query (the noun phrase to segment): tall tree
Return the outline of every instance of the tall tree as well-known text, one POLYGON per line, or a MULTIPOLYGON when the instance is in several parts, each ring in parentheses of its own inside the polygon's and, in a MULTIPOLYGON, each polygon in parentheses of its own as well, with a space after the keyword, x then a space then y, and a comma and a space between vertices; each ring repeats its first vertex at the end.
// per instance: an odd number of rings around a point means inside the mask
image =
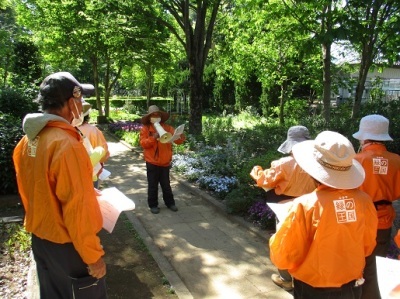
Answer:
POLYGON ((159 2, 165 10, 172 17, 159 20, 173 33, 183 46, 185 50, 190 73, 190 110, 189 133, 194 134, 201 134, 202 130, 203 81, 204 70, 209 51, 211 47, 212 36, 219 8, 222 0, 160 0, 159 2), (178 25, 179 31, 176 25, 178 25))
POLYGON ((315 1, 301 0, 283 0, 283 1, 293 16, 298 20, 300 25, 311 37, 319 42, 321 46, 321 57, 323 68, 323 93, 322 97, 323 103, 323 115, 326 121, 330 122, 330 108, 332 84, 332 75, 331 71, 332 55, 331 50, 332 44, 343 36, 343 29, 340 25, 339 19, 343 18, 342 1, 340 0, 319 0, 315 1))
POLYGON ((129 1, 118 0, 108 1, 91 1, 87 0, 76 2, 72 1, 30 0, 23 1, 19 0, 20 21, 33 31, 43 52, 47 54, 48 61, 56 61, 74 68, 80 65, 80 61, 89 60, 92 66, 93 80, 96 90, 97 105, 100 117, 107 117, 109 113, 109 101, 111 93, 124 67, 140 60, 140 58, 149 51, 154 51, 162 40, 167 37, 164 33, 163 27, 158 25, 154 19, 148 17, 149 13, 153 8, 153 0, 129 1), (103 115, 100 89, 104 90, 105 110, 103 115))
POLYGON ((385 61, 392 62, 399 58, 400 48, 399 38, 400 32, 400 2, 397 0, 348 0, 345 7, 348 18, 344 21, 348 30, 348 38, 360 55, 360 62, 354 102, 352 113, 352 117, 356 118, 359 113, 363 94, 368 73, 375 60, 379 59, 381 63, 385 61))

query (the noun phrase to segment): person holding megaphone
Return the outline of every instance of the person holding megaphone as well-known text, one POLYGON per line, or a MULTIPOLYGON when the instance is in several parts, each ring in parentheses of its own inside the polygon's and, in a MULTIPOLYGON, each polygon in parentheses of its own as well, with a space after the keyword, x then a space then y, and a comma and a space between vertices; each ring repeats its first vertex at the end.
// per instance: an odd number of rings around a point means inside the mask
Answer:
POLYGON ((172 157, 172 142, 176 144, 182 144, 186 138, 182 133, 178 139, 172 139, 175 130, 172 126, 165 123, 169 118, 169 113, 161 110, 155 105, 151 105, 148 109, 148 113, 142 117, 141 121, 143 125, 140 132, 140 143, 144 152, 144 159, 146 164, 148 187, 148 205, 152 214, 157 214, 161 211, 158 206, 158 185, 160 184, 162 190, 164 203, 171 210, 175 212, 178 211, 170 184, 170 172, 172 157))

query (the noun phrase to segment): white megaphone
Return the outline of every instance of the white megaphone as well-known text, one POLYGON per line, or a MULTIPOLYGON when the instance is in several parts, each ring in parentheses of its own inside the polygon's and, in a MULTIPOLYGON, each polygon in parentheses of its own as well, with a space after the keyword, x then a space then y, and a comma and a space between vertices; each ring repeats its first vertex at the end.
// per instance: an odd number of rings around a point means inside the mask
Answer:
POLYGON ((159 140, 161 143, 165 143, 169 142, 172 137, 172 134, 168 132, 165 131, 161 125, 157 122, 155 122, 154 125, 160 137, 159 136, 159 140))

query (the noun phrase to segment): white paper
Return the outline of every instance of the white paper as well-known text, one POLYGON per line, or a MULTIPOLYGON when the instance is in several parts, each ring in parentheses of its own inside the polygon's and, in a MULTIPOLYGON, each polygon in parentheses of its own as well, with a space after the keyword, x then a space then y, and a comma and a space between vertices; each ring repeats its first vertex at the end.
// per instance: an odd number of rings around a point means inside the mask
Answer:
POLYGON ((184 131, 185 124, 181 124, 183 125, 178 126, 175 130, 174 134, 169 141, 169 142, 173 143, 172 142, 180 138, 180 136, 184 131))
POLYGON ((283 221, 288 215, 289 214, 289 210, 292 206, 292 201, 286 201, 288 202, 276 203, 268 203, 267 201, 267 204, 275 214, 279 222, 283 221))
POLYGON ((400 261, 398 260, 392 259, 376 256, 377 271, 378 277, 378 283, 382 299, 389 299, 400 298, 400 261))
POLYGON ((110 176, 111 172, 103 168, 103 170, 102 171, 98 177, 101 180, 105 180, 110 176))
POLYGON ((112 233, 119 216, 122 211, 135 210, 135 203, 116 188, 114 187, 101 190, 101 195, 97 197, 100 208, 103 218, 103 228, 110 233, 112 233))

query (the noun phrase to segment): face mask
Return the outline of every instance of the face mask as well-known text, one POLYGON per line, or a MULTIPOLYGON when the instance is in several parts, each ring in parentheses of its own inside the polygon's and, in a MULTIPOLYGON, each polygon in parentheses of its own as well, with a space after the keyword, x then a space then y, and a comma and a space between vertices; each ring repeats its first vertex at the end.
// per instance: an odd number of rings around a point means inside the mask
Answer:
POLYGON ((77 114, 80 116, 77 118, 74 113, 74 112, 71 111, 73 116, 73 119, 71 123, 72 126, 76 127, 80 126, 83 122, 84 119, 83 112, 82 112, 79 114, 78 109, 74 100, 74 104, 77 111, 77 114))
POLYGON ((150 122, 154 124, 155 123, 159 123, 161 120, 161 118, 159 117, 151 117, 150 120, 150 122))

